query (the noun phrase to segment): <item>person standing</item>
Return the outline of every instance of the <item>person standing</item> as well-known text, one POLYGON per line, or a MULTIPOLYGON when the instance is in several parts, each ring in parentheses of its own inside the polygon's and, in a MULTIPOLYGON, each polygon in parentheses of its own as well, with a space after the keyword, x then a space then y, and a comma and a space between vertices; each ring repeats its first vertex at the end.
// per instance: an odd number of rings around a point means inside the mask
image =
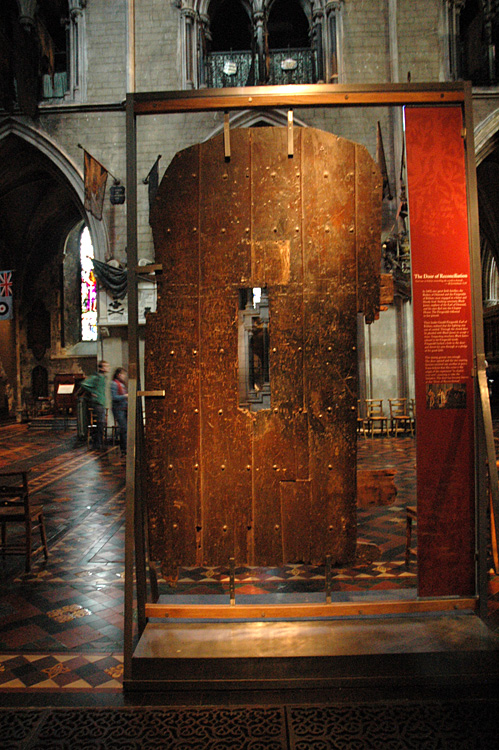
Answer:
POLYGON ((126 455, 127 445, 127 421, 128 399, 128 393, 126 383, 126 370, 121 367, 115 370, 111 384, 112 410, 115 421, 119 428, 121 456, 126 455))
POLYGON ((106 425, 106 394, 107 380, 106 376, 109 371, 109 363, 103 360, 98 363, 97 372, 85 379, 81 384, 81 388, 90 395, 90 405, 96 417, 96 430, 94 446, 97 450, 101 450, 104 444, 106 425))

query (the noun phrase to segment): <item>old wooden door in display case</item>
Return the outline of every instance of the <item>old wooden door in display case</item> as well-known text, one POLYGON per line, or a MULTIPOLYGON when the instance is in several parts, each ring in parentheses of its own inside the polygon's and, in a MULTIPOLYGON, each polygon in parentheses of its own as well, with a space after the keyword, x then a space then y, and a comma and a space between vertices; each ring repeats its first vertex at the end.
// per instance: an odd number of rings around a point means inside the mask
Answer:
POLYGON ((336 564, 353 559, 356 545, 357 312, 372 321, 379 307, 381 180, 375 163, 363 146, 316 129, 294 128, 294 157, 288 157, 286 128, 266 127, 231 131, 231 160, 225 161, 222 135, 176 154, 159 187, 152 214, 156 259, 164 268, 159 280, 157 313, 148 315, 146 327, 146 389, 166 389, 166 398, 146 400, 147 481, 151 560, 160 561, 164 575, 175 576, 178 566, 225 565, 232 556, 237 564, 272 565, 289 562, 321 563, 329 553, 336 564))

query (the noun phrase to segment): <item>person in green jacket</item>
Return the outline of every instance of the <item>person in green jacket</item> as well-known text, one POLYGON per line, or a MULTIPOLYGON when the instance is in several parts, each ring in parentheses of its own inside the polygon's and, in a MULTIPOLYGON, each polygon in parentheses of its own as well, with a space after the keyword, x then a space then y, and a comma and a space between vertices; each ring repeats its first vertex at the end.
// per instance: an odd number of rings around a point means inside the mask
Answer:
POLYGON ((109 371, 109 363, 103 360, 98 363, 97 372, 87 378, 81 383, 81 388, 90 396, 90 408, 92 408, 96 417, 96 430, 94 446, 97 450, 102 450, 104 443, 106 424, 106 406, 107 380, 106 375, 109 371))

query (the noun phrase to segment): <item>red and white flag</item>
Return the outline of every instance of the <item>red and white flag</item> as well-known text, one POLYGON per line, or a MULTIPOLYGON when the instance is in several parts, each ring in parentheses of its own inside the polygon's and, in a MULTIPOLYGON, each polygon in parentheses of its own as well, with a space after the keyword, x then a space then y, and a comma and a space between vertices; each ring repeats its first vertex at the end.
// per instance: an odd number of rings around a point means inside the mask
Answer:
POLYGON ((7 271, 0 271, 0 320, 7 320, 13 318, 13 291, 12 270, 7 271))

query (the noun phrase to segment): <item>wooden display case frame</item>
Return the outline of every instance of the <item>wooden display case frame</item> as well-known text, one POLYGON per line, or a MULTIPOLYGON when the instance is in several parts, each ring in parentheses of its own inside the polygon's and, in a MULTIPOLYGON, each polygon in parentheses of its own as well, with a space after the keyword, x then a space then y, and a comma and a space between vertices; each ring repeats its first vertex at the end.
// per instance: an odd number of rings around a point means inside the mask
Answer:
POLYGON ((468 81, 444 84, 310 85, 268 86, 211 90, 129 93, 126 101, 127 197, 128 306, 129 374, 128 448, 126 470, 125 613, 124 649, 125 681, 130 680, 134 643, 134 621, 137 620, 139 635, 144 630, 148 617, 210 617, 214 618, 261 617, 321 617, 356 616, 439 611, 474 610, 481 616, 485 616, 487 605, 486 533, 488 497, 487 462, 490 470, 490 482, 495 519, 499 518, 497 479, 492 423, 485 370, 481 292, 481 277, 477 187, 472 112, 472 88, 468 81), (139 361, 138 274, 160 270, 158 266, 138 267, 137 208, 137 119, 143 116, 213 112, 226 112, 225 125, 228 129, 228 112, 240 110, 284 109, 290 112, 299 108, 400 107, 406 106, 460 106, 463 112, 472 309, 475 421, 476 573, 476 594, 468 598, 435 598, 424 600, 334 604, 275 605, 267 607, 247 605, 204 605, 201 614, 195 607, 167 606, 147 602, 147 550, 142 468, 143 448, 141 398, 161 398, 164 392, 146 392, 141 390, 139 361))

